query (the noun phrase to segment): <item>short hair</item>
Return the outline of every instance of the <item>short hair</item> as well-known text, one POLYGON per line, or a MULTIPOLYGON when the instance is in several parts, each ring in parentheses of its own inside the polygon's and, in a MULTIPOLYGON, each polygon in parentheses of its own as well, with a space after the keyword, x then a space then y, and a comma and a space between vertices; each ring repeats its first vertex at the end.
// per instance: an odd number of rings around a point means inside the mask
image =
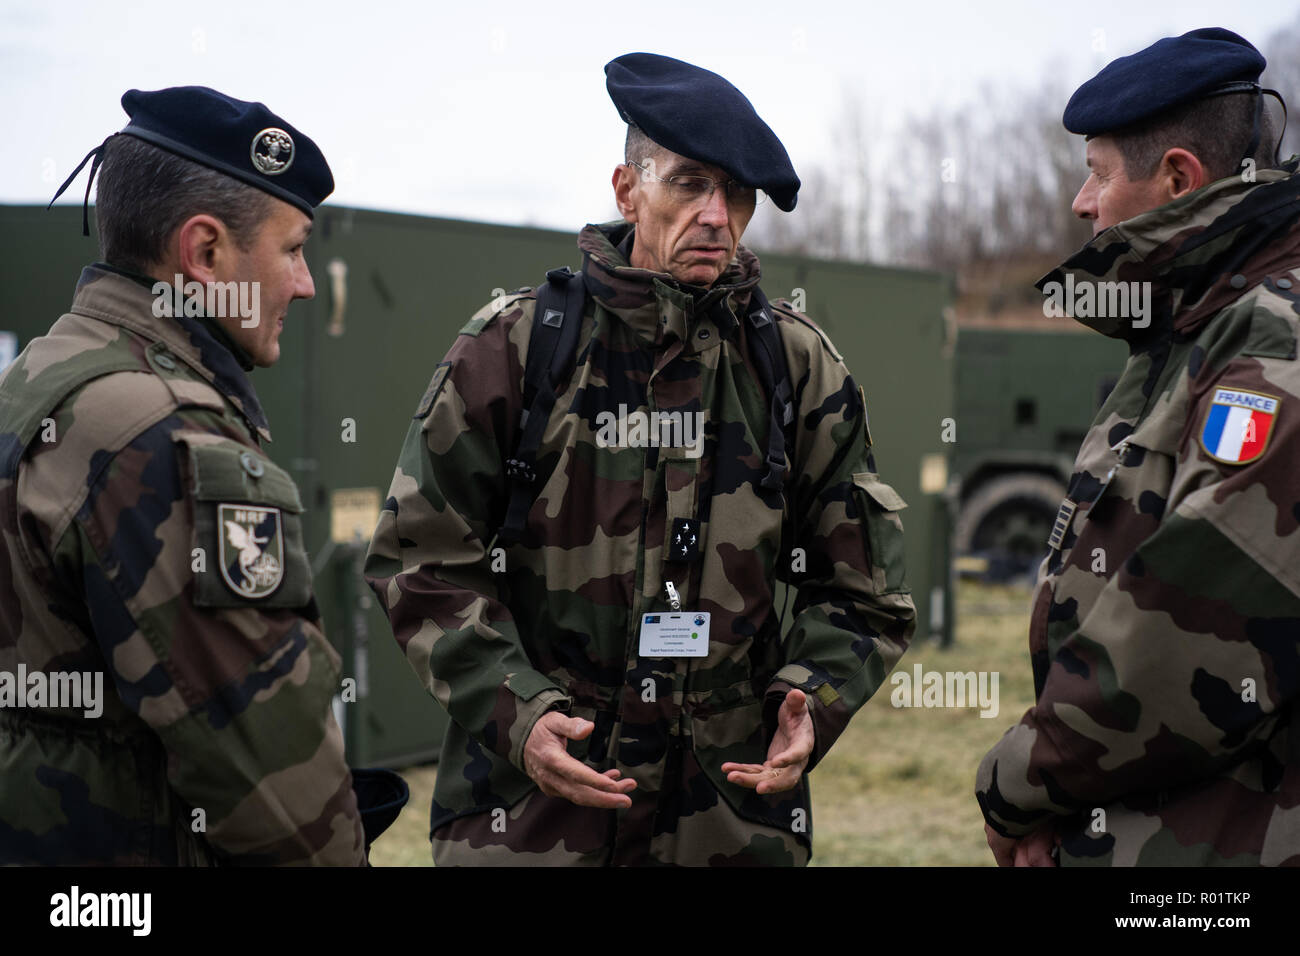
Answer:
POLYGON ((273 210, 272 195, 212 169, 183 158, 130 135, 116 135, 106 143, 96 193, 96 222, 101 254, 105 263, 142 273, 165 258, 168 239, 188 218, 200 214, 210 214, 224 223, 240 250, 250 248, 261 226, 273 210))
MULTIPOLYGON (((1257 94, 1225 94, 1189 102, 1153 118, 1110 133, 1123 159, 1125 174, 1130 180, 1141 181, 1154 175, 1162 158, 1170 148, 1182 147, 1198 157, 1213 181, 1238 174, 1253 131, 1257 94)), ((1276 165, 1275 151, 1277 144, 1276 128, 1267 109, 1261 109, 1260 140, 1252 156, 1258 169, 1269 169, 1276 165)))
POLYGON ((668 151, 653 140, 641 129, 635 125, 629 123, 625 143, 625 163, 633 163, 644 164, 647 158, 658 158, 668 151))

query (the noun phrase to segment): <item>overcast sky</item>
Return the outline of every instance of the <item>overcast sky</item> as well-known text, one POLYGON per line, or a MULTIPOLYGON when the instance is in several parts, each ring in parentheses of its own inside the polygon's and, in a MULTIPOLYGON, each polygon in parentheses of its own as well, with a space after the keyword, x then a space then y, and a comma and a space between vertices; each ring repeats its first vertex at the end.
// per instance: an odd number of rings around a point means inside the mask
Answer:
MULTIPOLYGON (((1300 16, 1300 3, 1283 0, 1227 5, 1209 0, 1096 0, 1083 4, 1014 0, 878 2, 760 2, 704 5, 698 2, 541 2, 403 3, 322 1, 309 4, 240 0, 201 4, 162 0, 131 3, 125 13, 106 2, 35 3, 0 0, 0 102, 10 127, 0 143, 0 202, 43 202, 92 146, 126 123, 119 101, 125 89, 200 84, 264 103, 316 140, 333 167, 338 186, 331 202, 380 209, 568 229, 613 216, 609 179, 625 130, 604 90, 603 64, 622 53, 642 50, 675 56, 719 72, 741 88, 785 143, 797 169, 817 162, 831 146, 845 90, 862 98, 884 137, 901 116, 933 102, 979 104, 981 86, 1031 87, 1049 80, 1071 90, 1107 62, 1166 36, 1205 26, 1227 26, 1260 46, 1273 31, 1300 16)), ((81 201, 84 177, 62 199, 81 201)))

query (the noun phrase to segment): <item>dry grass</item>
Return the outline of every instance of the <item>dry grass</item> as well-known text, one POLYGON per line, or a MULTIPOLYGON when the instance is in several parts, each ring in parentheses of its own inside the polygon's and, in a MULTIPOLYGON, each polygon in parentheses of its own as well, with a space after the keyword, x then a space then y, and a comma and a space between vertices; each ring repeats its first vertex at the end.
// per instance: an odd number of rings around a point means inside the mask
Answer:
MULTIPOLYGON (((886 684, 858 715, 813 776, 814 865, 993 865, 984 837, 982 819, 973 796, 975 771, 981 758, 1033 701, 1027 649, 1028 590, 962 583, 958 592, 958 633, 954 648, 944 652, 930 644, 915 644, 899 666, 910 673, 918 662, 924 671, 998 671, 1000 708, 996 717, 980 718, 978 708, 950 709, 896 708, 889 703, 893 684, 886 684)), ((431 865, 427 820, 436 768, 424 766, 403 770, 413 796, 400 817, 372 849, 373 865, 431 865)))

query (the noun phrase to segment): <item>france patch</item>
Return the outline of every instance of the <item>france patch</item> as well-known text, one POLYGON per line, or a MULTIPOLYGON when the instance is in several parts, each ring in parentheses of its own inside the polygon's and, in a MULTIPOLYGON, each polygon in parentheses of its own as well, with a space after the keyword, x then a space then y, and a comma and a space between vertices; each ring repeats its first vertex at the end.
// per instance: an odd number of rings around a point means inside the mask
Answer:
POLYGON ((1230 464, 1244 464, 1259 458, 1265 450, 1280 404, 1279 398, 1258 393, 1230 388, 1219 388, 1215 391, 1200 432, 1200 442, 1207 455, 1215 460, 1230 464))

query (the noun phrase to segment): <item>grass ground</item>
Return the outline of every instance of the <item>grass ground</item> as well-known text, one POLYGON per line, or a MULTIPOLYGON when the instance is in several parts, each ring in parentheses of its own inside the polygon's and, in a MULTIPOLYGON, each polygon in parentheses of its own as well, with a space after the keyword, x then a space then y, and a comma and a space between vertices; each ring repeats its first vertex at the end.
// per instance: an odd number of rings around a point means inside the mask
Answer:
MULTIPOLYGON (((993 865, 984 837, 982 819, 973 795, 975 771, 981 758, 1034 700, 1026 645, 1029 590, 961 582, 958 592, 957 634, 954 647, 946 651, 925 643, 914 644, 899 667, 910 674, 918 663, 927 671, 998 672, 999 711, 995 717, 981 718, 978 708, 894 708, 889 699, 895 685, 887 683, 858 714, 813 776, 814 865, 993 865)), ((376 844, 370 858, 374 865, 431 865, 428 819, 436 766, 403 769, 412 797, 400 817, 376 844)))

